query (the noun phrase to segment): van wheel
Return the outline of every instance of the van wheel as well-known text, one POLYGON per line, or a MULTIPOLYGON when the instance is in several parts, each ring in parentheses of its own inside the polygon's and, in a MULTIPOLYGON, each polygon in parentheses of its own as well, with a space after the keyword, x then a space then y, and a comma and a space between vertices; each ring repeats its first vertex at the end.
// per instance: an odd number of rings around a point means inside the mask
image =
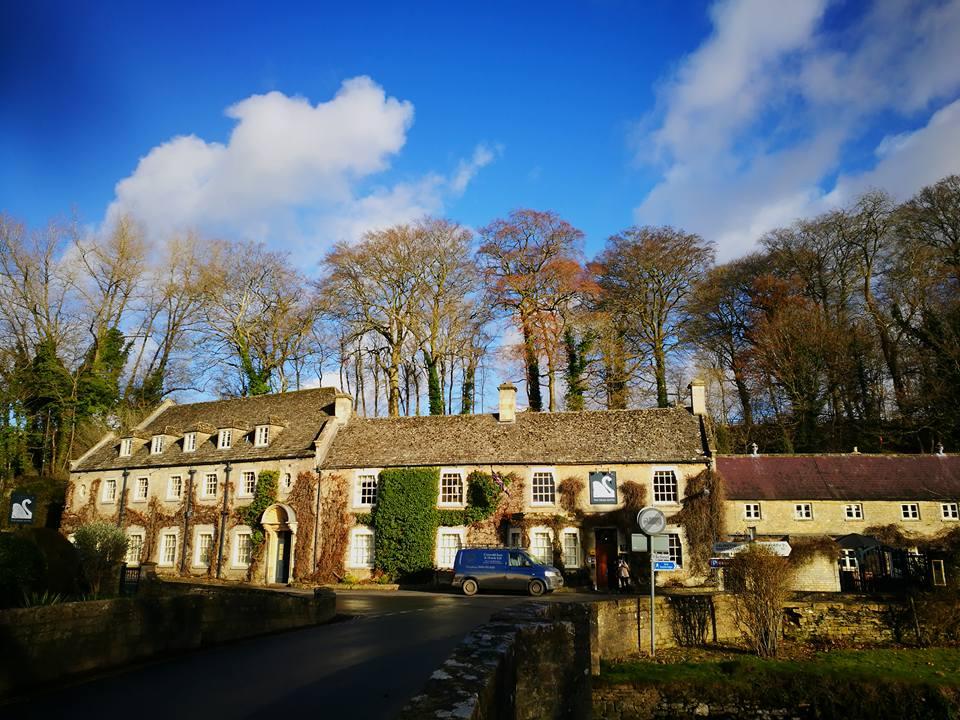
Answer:
POLYGON ((540 596, 544 593, 545 589, 545 584, 540 580, 532 580, 529 585, 529 594, 532 596, 540 596))
POLYGON ((467 579, 463 581, 462 588, 463 593, 468 596, 472 596, 476 594, 478 590, 478 585, 475 579, 467 579))

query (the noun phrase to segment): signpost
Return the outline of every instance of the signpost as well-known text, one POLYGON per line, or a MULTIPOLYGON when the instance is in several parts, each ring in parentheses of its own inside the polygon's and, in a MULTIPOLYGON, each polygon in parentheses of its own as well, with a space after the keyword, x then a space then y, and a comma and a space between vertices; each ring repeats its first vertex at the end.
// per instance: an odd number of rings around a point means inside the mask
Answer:
POLYGON ((652 658, 655 654, 655 598, 656 570, 662 570, 667 571, 676 569, 676 565, 670 561, 668 549, 668 539, 664 536, 660 535, 666 527, 666 518, 662 511, 654 507, 647 506, 638 511, 637 522, 641 532, 648 536, 650 543, 650 608, 649 613, 650 623, 650 653, 652 658))

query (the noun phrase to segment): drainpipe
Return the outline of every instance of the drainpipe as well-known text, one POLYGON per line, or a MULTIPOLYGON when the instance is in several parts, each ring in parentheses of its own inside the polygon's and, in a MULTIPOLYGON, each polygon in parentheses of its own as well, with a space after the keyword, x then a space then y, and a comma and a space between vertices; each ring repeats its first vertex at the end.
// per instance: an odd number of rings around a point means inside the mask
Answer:
POLYGON ((319 514, 321 490, 321 469, 319 465, 315 469, 317 476, 317 492, 316 497, 315 520, 313 551, 313 565, 311 569, 311 575, 316 571, 318 556, 318 548, 319 526, 320 519, 319 514))
POLYGON ((186 561, 187 539, 189 528, 189 519, 192 514, 192 509, 191 504, 193 492, 195 468, 188 468, 188 484, 185 501, 183 528, 183 536, 181 539, 181 550, 180 573, 183 574, 186 570, 186 561))
POLYGON ((122 486, 120 496, 120 505, 118 513, 117 527, 122 528, 124 519, 126 502, 127 482, 129 474, 129 470, 125 468, 122 472, 122 486))
POLYGON ((219 580, 221 576, 221 570, 224 547, 225 532, 228 515, 229 490, 230 486, 229 482, 232 465, 228 460, 224 467, 225 477, 223 499, 223 506, 221 512, 221 516, 218 549, 216 576, 219 580))

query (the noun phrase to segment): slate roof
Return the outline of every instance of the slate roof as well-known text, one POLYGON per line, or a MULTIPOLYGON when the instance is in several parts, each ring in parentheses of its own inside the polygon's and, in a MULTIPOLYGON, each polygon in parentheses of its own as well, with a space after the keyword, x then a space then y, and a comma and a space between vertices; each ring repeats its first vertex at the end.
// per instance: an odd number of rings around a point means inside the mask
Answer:
POLYGON ((658 462, 704 462, 705 456, 699 419, 683 408, 543 413, 519 412, 514 423, 500 423, 495 414, 364 419, 353 419, 338 431, 322 466, 328 468, 510 464, 556 464, 658 462))
POLYGON ((725 482, 727 497, 732 500, 935 500, 960 498, 960 455, 875 455, 849 454, 845 455, 747 456, 717 456, 716 465, 725 482))
POLYGON ((161 454, 150 454, 148 441, 136 442, 132 456, 119 457, 119 437, 98 448, 75 467, 73 471, 111 470, 225 462, 230 461, 309 457, 314 455, 314 441, 326 422, 331 421, 337 390, 330 388, 319 388, 284 393, 171 406, 135 433, 137 437, 147 438, 164 432, 179 431, 176 441, 169 441, 161 454), (231 448, 222 450, 216 447, 216 433, 202 442, 203 436, 199 436, 196 451, 183 453, 182 433, 198 429, 214 432, 219 428, 251 428, 260 424, 273 424, 283 420, 286 425, 281 431, 272 431, 269 446, 261 448, 254 447, 252 431, 239 437, 235 429, 231 448))

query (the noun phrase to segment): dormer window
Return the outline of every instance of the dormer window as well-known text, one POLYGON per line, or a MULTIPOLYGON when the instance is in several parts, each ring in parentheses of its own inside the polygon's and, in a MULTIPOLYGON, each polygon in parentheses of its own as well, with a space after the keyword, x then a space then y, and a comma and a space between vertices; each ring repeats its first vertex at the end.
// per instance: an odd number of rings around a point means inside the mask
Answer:
POLYGON ((256 427, 255 434, 255 447, 266 447, 269 442, 269 435, 270 425, 260 425, 256 427))
POLYGON ((183 449, 186 452, 192 452, 196 450, 197 438, 197 432, 190 432, 185 434, 184 438, 183 449))
POLYGON ((218 449, 230 449, 232 444, 232 429, 227 428, 219 430, 218 443, 218 449))
POLYGON ((159 454, 163 452, 164 444, 164 436, 160 435, 156 435, 152 437, 151 450, 151 454, 159 454))
POLYGON ((119 455, 122 457, 129 457, 132 453, 132 448, 133 438, 123 438, 120 443, 120 450, 119 455))

